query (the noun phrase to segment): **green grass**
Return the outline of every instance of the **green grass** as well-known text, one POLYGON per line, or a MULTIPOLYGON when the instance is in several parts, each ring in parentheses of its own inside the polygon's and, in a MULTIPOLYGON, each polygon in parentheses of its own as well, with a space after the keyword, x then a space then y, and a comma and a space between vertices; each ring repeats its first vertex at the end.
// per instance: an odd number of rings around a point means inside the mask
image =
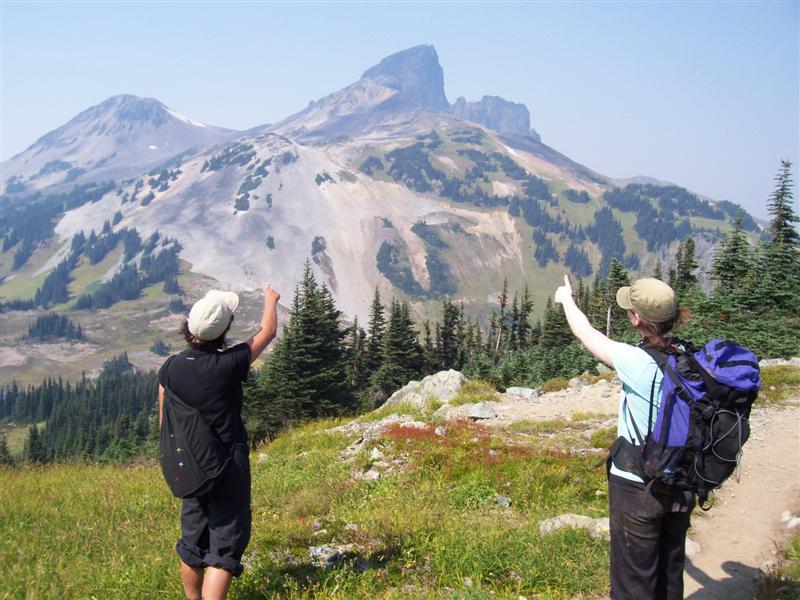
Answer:
MULTIPOLYGON (((443 438, 430 429, 392 428, 378 441, 386 454, 406 461, 403 471, 374 483, 353 480, 350 465, 341 461, 340 453, 352 440, 325 430, 337 422, 322 422, 287 432, 252 456, 254 525, 245 574, 234 583, 230 598, 499 598, 516 600, 520 596, 555 599, 595 596, 607 590, 607 543, 593 540, 584 532, 569 530, 542 537, 537 530, 539 521, 568 511, 600 517, 606 513, 605 500, 594 493, 604 486, 603 457, 574 457, 532 445, 507 444, 501 435, 468 423, 452 424, 443 438), (333 542, 359 544, 371 567, 361 572, 350 563, 324 571, 309 562, 308 546, 333 542), (495 499, 500 495, 511 498, 511 507, 500 507, 495 499), (317 521, 326 531, 315 533, 317 521)), ((179 502, 169 495, 156 465, 124 466, 66 464, 0 470, 0 562, 9 567, 0 582, 0 598, 181 597, 174 543, 178 535, 179 502)))
POLYGON ((780 564, 764 576, 758 583, 753 596, 754 600, 794 600, 800 596, 800 533, 796 533, 781 555, 780 564))
MULTIPOLYGON (((9 451, 13 454, 18 454, 22 452, 28 436, 29 424, 20 424, 15 426, 5 425, 0 426, 0 431, 5 436, 9 451)), ((46 421, 36 423, 40 431, 44 428, 46 421)))
POLYGON ((473 380, 465 382, 458 394, 448 403, 452 406, 458 406, 462 405, 482 402, 495 401, 499 399, 499 395, 494 386, 489 382, 478 380, 473 380))
POLYGON ((122 253, 121 243, 111 250, 103 260, 93 266, 86 256, 82 257, 77 267, 72 271, 71 276, 72 280, 69 286, 70 297, 74 299, 83 294, 90 293, 100 285, 102 279, 108 272, 118 261, 122 253))
POLYGON ((47 245, 35 250, 28 260, 18 271, 10 272, 13 260, 10 251, 2 255, 2 271, 0 275, 4 277, 13 273, 13 278, 4 281, 0 287, 0 296, 5 301, 13 299, 27 300, 33 299, 37 290, 47 276, 47 272, 35 274, 55 253, 60 245, 56 236, 52 236, 47 245))
POLYGON ((510 424, 509 430, 515 433, 535 434, 546 433, 553 433, 569 427, 570 423, 565 419, 560 418, 551 420, 531 420, 525 419, 516 421, 510 424))
POLYGON ((779 366, 765 367, 761 369, 762 385, 758 398, 755 405, 776 405, 785 404, 788 399, 793 396, 797 396, 800 391, 800 368, 786 365, 787 366, 779 366))

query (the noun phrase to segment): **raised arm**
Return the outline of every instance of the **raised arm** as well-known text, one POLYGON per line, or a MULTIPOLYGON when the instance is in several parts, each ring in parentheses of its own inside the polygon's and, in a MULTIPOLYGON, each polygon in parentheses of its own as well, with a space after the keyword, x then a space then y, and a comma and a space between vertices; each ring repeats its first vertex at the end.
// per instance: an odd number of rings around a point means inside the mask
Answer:
POLYGON ((162 423, 163 409, 164 395, 165 391, 162 385, 159 384, 158 388, 158 392, 159 410, 158 416, 159 432, 161 429, 162 423))
POLYGON ((586 316, 577 305, 572 295, 572 290, 569 277, 564 275, 564 285, 556 289, 554 301, 563 306, 568 323, 572 332, 588 351, 601 361, 613 368, 613 353, 614 347, 617 343, 593 327, 586 316))
POLYGON ((280 298, 280 294, 271 287, 269 283, 264 288, 264 309, 261 321, 261 327, 247 342, 251 351, 251 363, 255 361, 269 344, 275 337, 277 330, 277 303, 280 298))

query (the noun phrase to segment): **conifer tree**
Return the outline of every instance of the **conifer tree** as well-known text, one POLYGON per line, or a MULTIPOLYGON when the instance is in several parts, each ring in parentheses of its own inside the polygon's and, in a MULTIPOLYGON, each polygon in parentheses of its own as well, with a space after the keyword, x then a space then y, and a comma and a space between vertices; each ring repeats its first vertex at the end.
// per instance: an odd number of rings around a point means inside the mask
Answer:
POLYGON ((627 321, 626 312, 616 302, 616 294, 620 287, 630 285, 629 276, 623 265, 615 259, 612 259, 609 269, 606 290, 605 302, 606 306, 606 335, 611 337, 612 333, 621 333, 625 329, 627 321))
POLYGON ((520 348, 527 348, 530 343, 530 336, 531 326, 529 321, 534 305, 533 301, 530 296, 529 290, 526 283, 521 299, 519 309, 519 316, 516 325, 517 331, 516 335, 520 348))
POLYGON ((730 296, 736 294, 746 283, 753 266, 753 256, 742 226, 742 216, 741 211, 734 221, 734 227, 720 244, 714 259, 712 267, 712 277, 717 283, 716 293, 730 296))
POLYGON ((46 460, 46 452, 41 440, 38 425, 34 424, 29 426, 29 433, 25 448, 25 456, 28 461, 34 463, 44 463, 46 460))
POLYGON ((388 323, 384 339, 384 359, 382 365, 373 376, 371 383, 379 401, 385 400, 395 391, 405 385, 420 374, 423 360, 423 351, 417 339, 417 334, 410 317, 410 310, 408 304, 392 299, 388 323))
POLYGON ((681 297, 692 288, 697 285, 698 281, 695 272, 699 266, 696 260, 696 245, 693 237, 688 237, 679 244, 678 252, 676 258, 676 271, 675 282, 673 287, 677 295, 681 297))
POLYGON ((383 358, 384 334, 386 325, 383 306, 377 285, 374 291, 373 300, 371 305, 369 321, 368 325, 369 331, 364 353, 364 367, 369 374, 375 373, 381 365, 383 358))
POLYGON ((8 465, 13 463, 13 457, 11 454, 7 444, 6 438, 4 434, 0 434, 0 464, 8 465))
POLYGON ((792 206, 793 186, 791 175, 791 162, 783 159, 780 170, 776 178, 776 188, 769 200, 767 209, 772 216, 769 228, 771 238, 764 246, 765 275, 762 281, 763 292, 760 299, 768 302, 778 310, 782 312, 788 311, 797 314, 800 300, 800 236, 794 224, 800 221, 792 206))

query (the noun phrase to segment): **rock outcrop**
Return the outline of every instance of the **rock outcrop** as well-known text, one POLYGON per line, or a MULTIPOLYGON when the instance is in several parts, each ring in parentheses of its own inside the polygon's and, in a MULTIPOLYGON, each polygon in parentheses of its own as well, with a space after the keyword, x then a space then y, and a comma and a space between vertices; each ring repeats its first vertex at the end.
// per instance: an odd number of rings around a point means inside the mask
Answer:
POLYGON ((438 401, 446 404, 457 395, 467 380, 462 373, 452 370, 442 371, 426 377, 420 381, 412 381, 396 392, 384 403, 384 407, 396 406, 406 404, 420 408, 424 408, 430 405, 432 401, 438 401))
POLYGON ((533 138, 540 142, 540 136, 535 130, 531 129, 529 109, 523 104, 512 102, 497 96, 483 96, 481 100, 476 102, 468 102, 463 97, 459 97, 451 109, 452 114, 458 118, 475 122, 501 133, 511 133, 533 138))
POLYGON ((444 74, 435 49, 430 45, 419 45, 388 56, 362 74, 362 79, 370 79, 386 87, 399 91, 417 104, 422 107, 440 111, 448 111, 450 107, 444 92, 444 74))

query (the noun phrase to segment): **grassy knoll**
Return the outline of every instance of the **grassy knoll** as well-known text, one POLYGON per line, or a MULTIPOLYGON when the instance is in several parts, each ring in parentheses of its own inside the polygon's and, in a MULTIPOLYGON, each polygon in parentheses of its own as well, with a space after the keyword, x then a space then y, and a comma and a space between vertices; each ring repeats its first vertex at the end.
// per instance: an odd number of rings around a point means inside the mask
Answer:
MULTIPOLYGON (((367 455, 348 465, 339 456, 352 440, 326 429, 336 423, 324 422, 285 433, 252 456, 254 528, 244 574, 234 585, 231 598, 519 598, 589 598, 607 589, 607 545, 577 531, 563 531, 543 538, 538 531, 539 520, 568 511, 597 516, 605 514, 605 500, 594 493, 605 486, 602 456, 578 457, 511 442, 502 432, 491 432, 467 423, 449 426, 447 435, 439 436, 431 429, 395 428, 370 443, 364 454, 376 447, 404 465, 397 473, 372 483, 353 479, 351 472, 367 455), (311 563, 307 548, 330 543, 353 543, 359 546, 362 558, 327 571, 311 563), (501 495, 511 499, 511 507, 501 507, 496 500, 501 495)), ((70 464, 0 470, 0 564, 13 565, 0 580, 0 598, 181 597, 173 546, 178 533, 178 502, 169 495, 156 465, 112 466, 70 464)))

